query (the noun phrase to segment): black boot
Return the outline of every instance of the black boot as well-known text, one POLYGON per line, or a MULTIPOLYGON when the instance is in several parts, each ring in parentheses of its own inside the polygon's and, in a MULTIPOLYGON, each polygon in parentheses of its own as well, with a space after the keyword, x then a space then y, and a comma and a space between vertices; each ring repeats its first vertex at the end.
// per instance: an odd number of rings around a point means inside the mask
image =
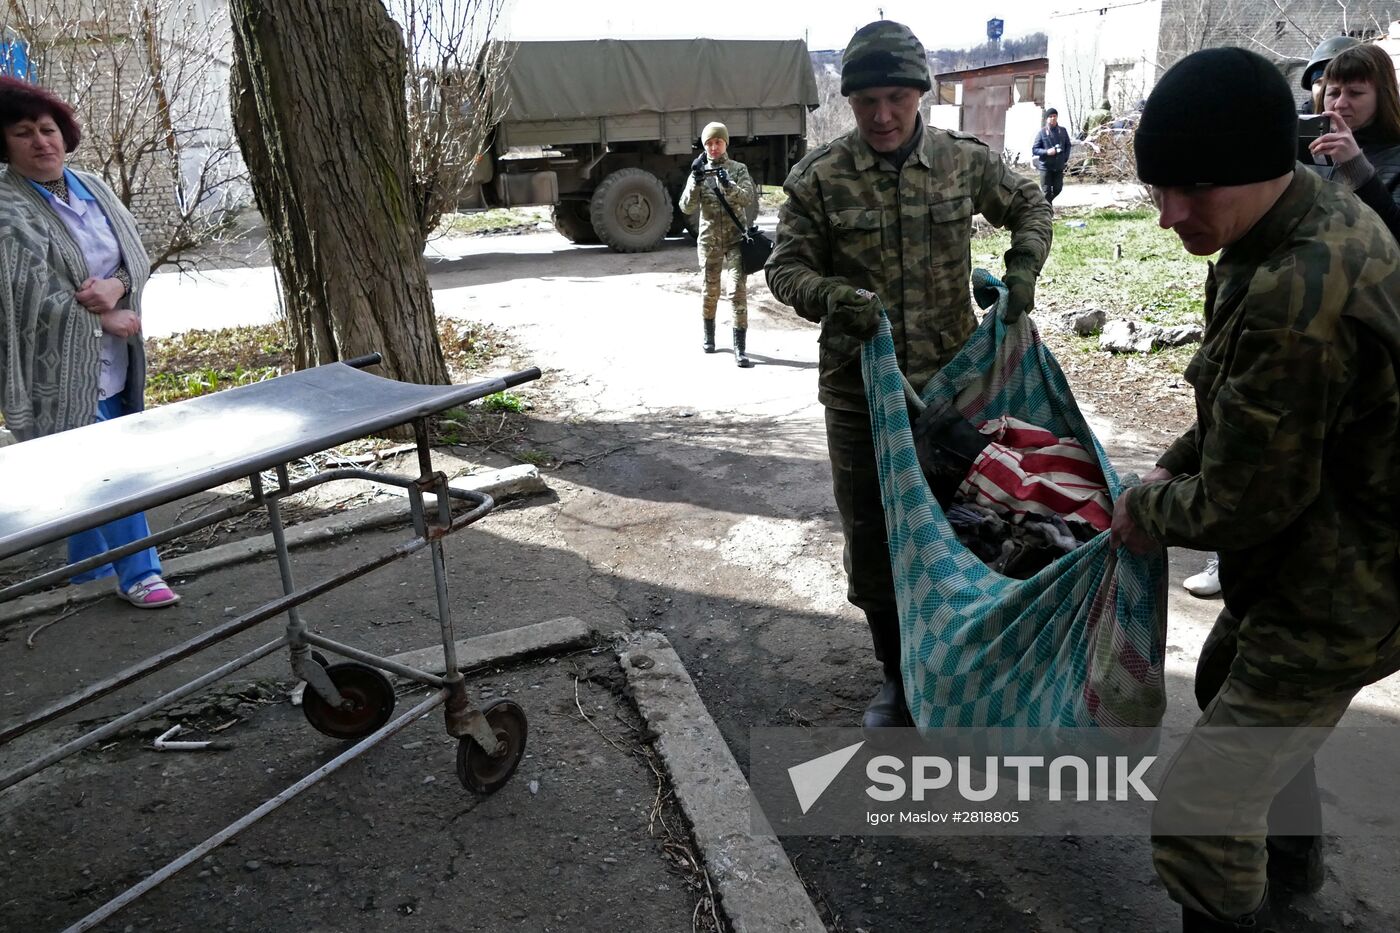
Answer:
POLYGON ((1323 858, 1321 837, 1313 836, 1269 836, 1266 843, 1268 860, 1267 875, 1271 892, 1285 898, 1297 895, 1314 894, 1324 886, 1326 873, 1323 858))
POLYGON ((1272 921, 1272 914, 1268 908, 1268 897, 1253 914, 1235 921, 1225 921, 1183 906, 1182 911, 1182 933, 1279 933, 1272 921))
POLYGON ((913 726, 908 709, 900 668, 901 658, 900 629, 897 612, 866 612, 876 659, 881 663, 884 674, 883 683, 868 706, 863 718, 863 728, 875 730, 913 726))
POLYGON ((891 670, 886 668, 884 681, 865 711, 862 724, 864 729, 878 729, 912 727, 913 723, 908 710, 901 674, 897 669, 891 670))
POLYGON ((705 353, 714 353, 716 349, 715 339, 716 327, 716 321, 713 319, 703 319, 704 331, 704 338, 703 349, 705 353))
POLYGON ((734 328, 732 334, 735 359, 736 365, 742 368, 749 368, 753 366, 753 363, 746 354, 746 328, 734 328))

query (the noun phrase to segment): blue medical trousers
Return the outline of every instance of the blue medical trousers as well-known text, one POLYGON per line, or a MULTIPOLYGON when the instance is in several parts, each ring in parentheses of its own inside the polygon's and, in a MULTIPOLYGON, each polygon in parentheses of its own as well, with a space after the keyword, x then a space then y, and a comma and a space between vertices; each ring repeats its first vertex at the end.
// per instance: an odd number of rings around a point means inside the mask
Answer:
MULTIPOLYGON (((99 527, 72 535, 68 540, 69 563, 74 563, 145 537, 150 534, 144 511, 115 520, 99 527)), ((161 569, 155 548, 151 547, 72 577, 71 582, 76 584, 116 574, 121 590, 125 592, 147 577, 161 574, 161 569)), ((97 411, 97 421, 105 421, 127 414, 122 397, 118 395, 99 401, 97 411)))

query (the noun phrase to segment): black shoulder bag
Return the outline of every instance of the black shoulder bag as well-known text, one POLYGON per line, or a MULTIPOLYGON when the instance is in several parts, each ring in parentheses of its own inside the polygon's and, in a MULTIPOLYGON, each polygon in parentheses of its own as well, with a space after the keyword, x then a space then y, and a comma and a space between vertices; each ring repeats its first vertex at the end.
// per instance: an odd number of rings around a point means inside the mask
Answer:
POLYGON ((773 249, 773 243, 755 224, 746 228, 728 203, 721 190, 721 186, 717 182, 714 190, 721 204, 740 231, 740 247, 742 268, 745 274, 753 274, 762 270, 773 249))

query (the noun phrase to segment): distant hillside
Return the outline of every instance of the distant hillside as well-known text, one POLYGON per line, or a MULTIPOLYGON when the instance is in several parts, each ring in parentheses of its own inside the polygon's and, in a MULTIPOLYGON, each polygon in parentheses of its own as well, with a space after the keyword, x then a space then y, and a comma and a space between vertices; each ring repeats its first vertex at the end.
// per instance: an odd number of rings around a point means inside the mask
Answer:
MULTIPOLYGON (((1023 37, 1005 40, 998 46, 989 43, 966 49, 940 49, 927 51, 931 72, 935 74, 1046 56, 1048 52, 1048 36, 1041 31, 1023 37)), ((831 68, 839 72, 842 50, 811 50, 810 57, 819 74, 825 68, 831 68)))

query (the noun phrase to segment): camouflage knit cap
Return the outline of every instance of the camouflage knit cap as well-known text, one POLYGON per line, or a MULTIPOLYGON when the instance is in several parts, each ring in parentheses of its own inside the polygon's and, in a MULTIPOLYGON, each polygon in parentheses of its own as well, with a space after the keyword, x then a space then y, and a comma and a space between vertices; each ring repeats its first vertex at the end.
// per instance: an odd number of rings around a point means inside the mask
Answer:
POLYGON ((929 91, 932 85, 925 50, 919 40, 907 26, 892 21, 880 20, 866 25, 856 32, 843 53, 841 91, 843 96, 872 87, 913 87, 923 91, 929 91))
POLYGON ((719 138, 724 140, 727 144, 729 141, 729 133, 725 124, 718 122, 711 122, 705 126, 702 132, 701 139, 702 145, 713 138, 719 138))

